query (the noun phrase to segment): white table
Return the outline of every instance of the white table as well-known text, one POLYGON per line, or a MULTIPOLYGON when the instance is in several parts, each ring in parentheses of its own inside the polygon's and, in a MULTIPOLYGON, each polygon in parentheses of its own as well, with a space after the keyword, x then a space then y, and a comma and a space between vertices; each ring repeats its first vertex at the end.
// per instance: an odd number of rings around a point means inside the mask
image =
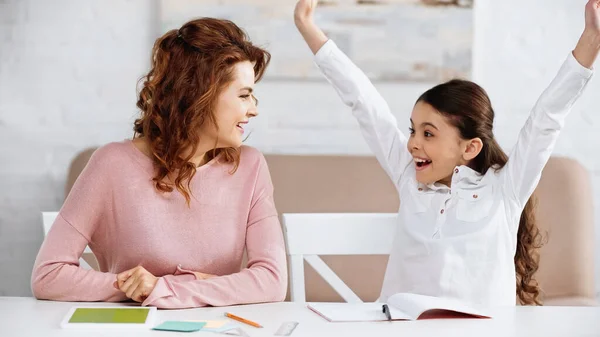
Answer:
MULTIPOLYGON (((542 336, 546 337, 555 336, 567 337, 576 336, 600 336, 600 307, 514 307, 498 308, 492 311, 494 319, 466 319, 364 323, 330 323, 306 308, 305 304, 283 303, 252 305, 221 308, 205 308, 182 310, 159 310, 156 323, 166 320, 183 320, 224 319, 223 314, 227 311, 261 323, 265 328, 259 329, 241 324, 244 331, 252 337, 273 336, 281 323, 296 320, 299 324, 291 337, 311 336, 333 336, 337 337, 354 336, 393 336, 397 337, 420 336, 481 336, 485 337, 500 336, 542 336)), ((0 297, 0 336, 5 337, 19 336, 30 337, 75 336, 79 337, 114 336, 192 336, 228 336, 209 332, 185 333, 164 332, 148 330, 135 330, 121 331, 96 329, 92 330, 62 329, 58 326, 70 307, 88 305, 101 307, 116 305, 109 303, 78 303, 39 301, 33 298, 17 297, 0 297)))

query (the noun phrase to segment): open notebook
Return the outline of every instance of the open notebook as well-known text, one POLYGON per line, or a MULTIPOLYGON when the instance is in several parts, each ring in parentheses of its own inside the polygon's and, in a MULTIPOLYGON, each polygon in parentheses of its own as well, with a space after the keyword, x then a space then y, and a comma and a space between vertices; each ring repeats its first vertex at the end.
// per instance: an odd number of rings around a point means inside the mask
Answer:
POLYGON ((444 318, 491 318, 479 309, 472 308, 461 302, 456 300, 406 293, 399 293, 389 297, 387 303, 309 303, 307 307, 331 322, 383 321, 387 321, 387 317, 382 308, 384 304, 389 307, 390 315, 392 320, 410 320, 444 318))

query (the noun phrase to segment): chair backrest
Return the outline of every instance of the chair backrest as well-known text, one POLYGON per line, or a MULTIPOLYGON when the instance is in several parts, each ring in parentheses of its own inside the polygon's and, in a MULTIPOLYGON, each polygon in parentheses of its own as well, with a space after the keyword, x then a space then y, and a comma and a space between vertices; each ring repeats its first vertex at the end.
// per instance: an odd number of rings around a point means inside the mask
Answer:
POLYGON ((552 157, 545 167, 539 184, 535 193, 538 198, 539 204, 536 210, 536 222, 541 231, 547 238, 547 243, 540 249, 540 262, 539 269, 535 275, 545 296, 544 305, 597 305, 596 296, 600 297, 600 293, 596 293, 595 274, 595 240, 594 209, 592 182, 589 172, 578 162, 570 158, 552 157))
POLYGON ((46 237, 51 227, 55 220, 58 215, 58 212, 42 212, 43 226, 44 233, 44 237, 46 237))
MULTIPOLYGON (((273 182, 275 203, 283 224, 283 214, 288 213, 395 213, 399 207, 398 194, 392 183, 374 157, 364 156, 299 155, 265 154, 273 182)), ((374 301, 379 297, 388 258, 387 254, 382 255, 321 255, 321 259, 364 301, 374 301)), ((345 301, 306 261, 304 265, 306 301, 331 302, 345 301)), ((288 301, 292 293, 291 288, 288 294, 288 301)))
POLYGON ((289 265, 291 300, 295 302, 305 302, 306 298, 304 277, 304 259, 346 302, 353 303, 363 302, 331 269, 318 255, 390 255, 396 225, 397 213, 303 213, 297 214, 283 213, 282 220, 287 247, 289 265))
MULTIPOLYGON (((44 234, 44 238, 47 235, 57 216, 58 216, 58 212, 42 212, 43 226, 44 234)), ((82 258, 80 258, 80 266, 86 269, 94 269, 82 258)), ((84 254, 93 254, 92 252, 88 246, 87 245, 84 251, 84 254)))

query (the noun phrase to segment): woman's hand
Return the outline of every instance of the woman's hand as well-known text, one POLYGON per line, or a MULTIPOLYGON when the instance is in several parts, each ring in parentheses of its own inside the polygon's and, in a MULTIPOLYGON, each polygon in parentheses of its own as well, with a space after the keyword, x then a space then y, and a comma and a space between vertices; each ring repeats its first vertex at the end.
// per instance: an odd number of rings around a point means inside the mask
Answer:
POLYGON ((117 279, 115 283, 115 287, 124 292, 127 297, 137 302, 143 302, 148 297, 155 287, 159 277, 156 277, 141 266, 136 267, 118 274, 117 279))
POLYGON ((216 277, 216 275, 208 274, 197 272, 193 272, 196 277, 197 280, 204 280, 209 279, 215 277, 216 277))

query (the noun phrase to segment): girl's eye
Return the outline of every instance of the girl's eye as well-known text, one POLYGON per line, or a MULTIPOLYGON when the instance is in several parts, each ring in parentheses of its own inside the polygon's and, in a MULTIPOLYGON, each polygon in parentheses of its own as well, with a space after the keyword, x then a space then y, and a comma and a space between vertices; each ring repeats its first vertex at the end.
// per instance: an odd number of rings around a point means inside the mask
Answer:
POLYGON ((430 132, 426 131, 425 131, 424 135, 426 136, 424 137, 432 137, 433 136, 430 132))
POLYGON ((415 130, 411 127, 409 127, 409 132, 411 135, 415 133, 415 130))

